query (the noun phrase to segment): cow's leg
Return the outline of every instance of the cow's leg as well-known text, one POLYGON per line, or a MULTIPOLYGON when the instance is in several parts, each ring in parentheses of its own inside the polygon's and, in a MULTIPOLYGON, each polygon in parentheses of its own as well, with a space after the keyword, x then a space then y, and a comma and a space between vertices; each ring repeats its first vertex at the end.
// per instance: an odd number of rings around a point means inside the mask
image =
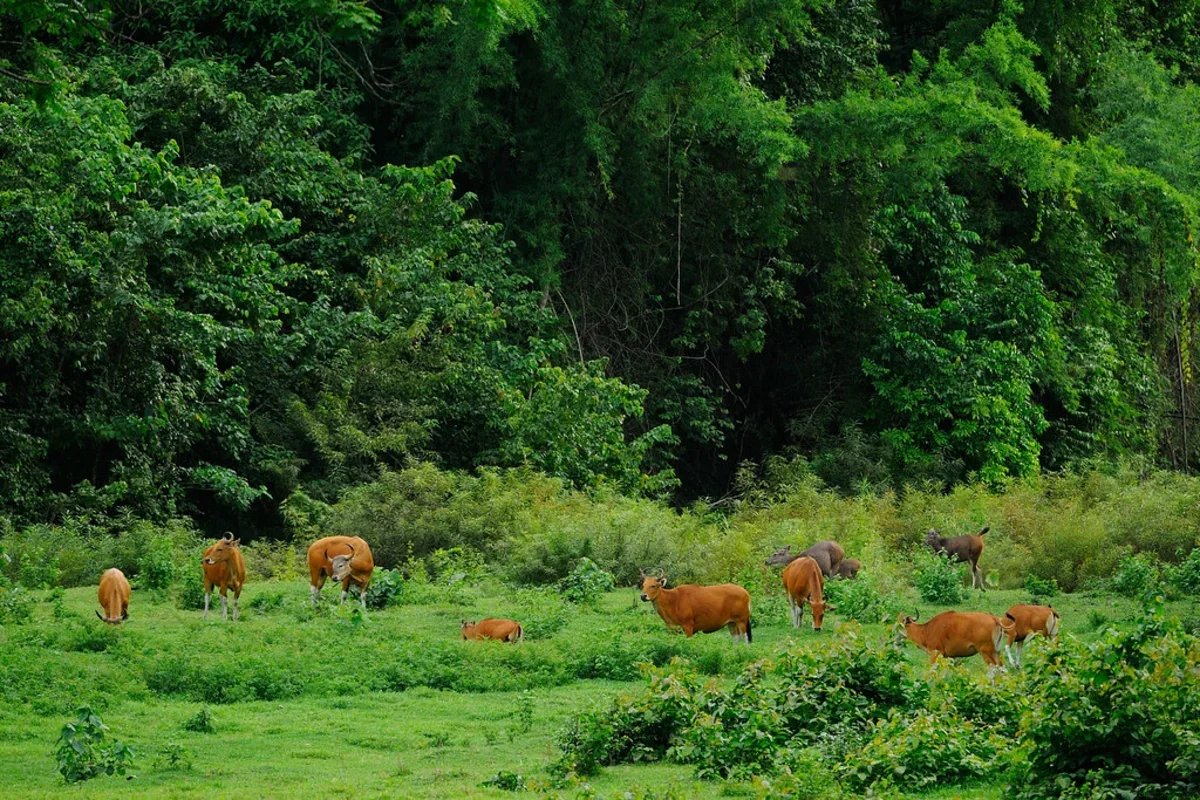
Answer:
POLYGON ((367 608, 366 604, 365 595, 367 588, 366 584, 359 587, 360 597, 360 602, 363 614, 365 615, 367 608))
POLYGON ((211 594, 213 584, 206 577, 204 583, 204 596, 205 600, 204 605, 204 613, 203 618, 207 619, 210 604, 211 594))
POLYGON ((232 620, 236 623, 238 619, 238 612, 241 588, 239 587, 234 591, 233 608, 232 620))
POLYGON ((348 590, 350 583, 350 579, 348 576, 343 582, 340 603, 344 603, 348 595, 348 590))
POLYGON ((222 617, 223 621, 227 621, 228 617, 228 609, 227 588, 222 585, 220 593, 222 608, 222 617))
POLYGON ((320 593, 323 587, 326 577, 324 571, 319 571, 312 575, 310 583, 310 595, 314 606, 318 605, 320 593))

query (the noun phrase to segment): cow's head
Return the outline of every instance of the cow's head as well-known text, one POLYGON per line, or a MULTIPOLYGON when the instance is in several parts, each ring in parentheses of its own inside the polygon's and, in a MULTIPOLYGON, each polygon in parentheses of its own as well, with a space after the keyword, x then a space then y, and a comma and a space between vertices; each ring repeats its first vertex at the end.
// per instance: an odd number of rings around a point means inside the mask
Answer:
POLYGON ((98 610, 95 612, 97 617, 106 623, 116 625, 128 619, 128 615, 127 611, 123 611, 119 617, 114 617, 110 618, 101 614, 98 610))
POLYGON ((641 600, 651 602, 655 601, 658 597, 661 590, 667 588, 667 584, 664 571, 660 569, 656 575, 649 574, 641 570, 641 600))
POLYGON ((477 621, 471 621, 463 620, 461 624, 461 638, 464 640, 470 639, 475 632, 477 621))
POLYGON ((823 618, 826 611, 835 610, 835 606, 831 604, 823 602, 810 602, 813 621, 813 629, 816 631, 821 631, 823 623, 823 618))
POLYGON ((765 566, 778 566, 788 564, 792 559, 790 555, 791 545, 785 545, 769 556, 765 562, 765 566))
POLYGON ((240 546, 240 539, 234 539, 232 532, 226 532, 225 536, 219 540, 206 551, 203 560, 205 564, 212 565, 227 561, 240 546))
POLYGON ((931 528, 926 534, 925 541, 926 546, 937 549, 941 546, 941 536, 939 530, 931 528))
POLYGON ((351 570, 351 561, 354 556, 354 549, 352 545, 350 554, 340 554, 331 557, 331 572, 332 576, 335 581, 342 581, 349 577, 351 570))

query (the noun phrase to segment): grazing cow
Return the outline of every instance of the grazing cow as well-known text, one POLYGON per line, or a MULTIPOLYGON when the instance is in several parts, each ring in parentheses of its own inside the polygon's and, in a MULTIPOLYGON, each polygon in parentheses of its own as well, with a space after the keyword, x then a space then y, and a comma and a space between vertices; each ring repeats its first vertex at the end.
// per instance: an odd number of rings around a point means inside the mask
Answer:
POLYGON ((990 527, 984 527, 979 534, 970 534, 952 537, 940 537, 940 531, 931 528, 926 535, 925 543, 936 554, 945 553, 953 560, 969 564, 972 571, 972 587, 978 586, 981 591, 985 591, 984 582, 982 572, 978 565, 979 558, 984 548, 983 536, 989 532, 990 527))
POLYGON ((1012 621, 1002 620, 989 613, 946 611, 937 615, 926 623, 917 623, 914 616, 904 616, 901 621, 908 639, 931 655, 931 664, 940 656, 955 658, 968 657, 977 653, 991 666, 1000 666, 998 652, 1002 646, 1006 631, 1012 627, 1012 621))
POLYGON ((1060 616, 1051 606, 1029 605, 1018 604, 1011 607, 1005 616, 1015 624, 1006 631, 1007 642, 1006 646, 1011 664, 1019 664, 1024 641, 1033 634, 1040 633, 1051 639, 1056 638, 1059 628, 1060 616))
POLYGON ((836 572, 837 576, 846 579, 851 580, 855 579, 862 566, 861 562, 855 559, 843 559, 840 563, 836 572))
POLYGON ((811 608, 813 620, 813 630, 820 632, 822 627, 825 610, 831 610, 835 607, 823 601, 823 577, 819 566, 815 560, 809 557, 802 557, 793 561, 784 569, 782 577, 788 596, 793 626, 797 628, 801 627, 804 606, 806 602, 811 608))
POLYGON ((341 603, 345 601, 351 583, 359 588, 362 608, 366 611, 365 594, 370 582, 374 566, 373 557, 369 545, 360 537, 332 536, 317 540, 308 548, 308 562, 310 570, 310 590, 312 601, 316 604, 327 575, 332 576, 334 580, 342 583, 341 603))
POLYGON ((823 576, 830 577, 837 573, 840 563, 844 556, 844 548, 834 540, 826 540, 817 543, 796 555, 790 555, 791 545, 782 546, 765 561, 766 566, 775 566, 786 565, 799 558, 806 557, 814 559, 820 568, 823 576))
POLYGON ((204 619, 208 614, 213 585, 219 586, 223 620, 227 619, 227 590, 232 589, 234 594, 233 605, 233 622, 238 620, 240 593, 246 580, 245 562, 240 550, 240 540, 235 540, 232 533, 227 532, 224 537, 206 549, 202 561, 204 575, 204 619))
POLYGON ((487 618, 478 622, 462 620, 461 633, 463 640, 479 640, 490 639, 514 643, 522 641, 523 637, 523 630, 520 624, 512 620, 487 618))
POLYGON ((669 628, 680 627, 689 638, 697 631, 709 634, 727 626, 735 642, 743 642, 749 645, 752 640, 749 593, 742 587, 735 584, 724 584, 713 586, 683 585, 672 589, 667 589, 665 577, 661 571, 657 576, 651 576, 642 571, 641 600, 651 603, 669 628))
POLYGON ((103 573, 98 590, 99 605, 106 610, 104 616, 97 610, 96 615, 105 623, 116 625, 127 619, 131 590, 130 584, 121 570, 113 567, 103 573))

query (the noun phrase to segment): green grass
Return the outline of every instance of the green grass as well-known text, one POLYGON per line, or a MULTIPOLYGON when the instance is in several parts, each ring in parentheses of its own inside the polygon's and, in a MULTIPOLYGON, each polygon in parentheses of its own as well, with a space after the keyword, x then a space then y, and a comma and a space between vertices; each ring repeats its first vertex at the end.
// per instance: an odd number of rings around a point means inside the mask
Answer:
MULTIPOLYGON (((94 588, 67 590, 58 620, 49 602, 38 602, 32 623, 0 628, 0 794, 6 798, 59 796, 102 797, 192 797, 256 796, 277 797, 506 797, 512 794, 480 785, 501 769, 545 785, 548 765, 556 757, 555 735, 570 715, 587 704, 638 687, 636 673, 623 660, 644 655, 660 663, 680 653, 714 674, 728 675, 791 637, 816 648, 837 637, 838 614, 827 618, 825 632, 791 629, 778 597, 758 602, 752 648, 736 647, 725 632, 688 639, 668 631, 632 588, 608 593, 592 611, 563 607, 554 597, 489 585, 461 591, 453 598, 373 612, 364 624, 332 607, 315 614, 308 609, 306 584, 250 584, 242 597, 242 619, 237 626, 176 608, 171 599, 135 591, 128 624, 111 630, 94 618, 94 588), (73 708, 84 701, 94 704, 113 734, 137 750, 136 779, 103 777, 75 787, 64 786, 55 770, 54 741, 73 708), (511 615, 544 634, 516 646, 458 640, 460 619, 511 615), (170 768, 154 758, 170 741, 184 746, 191 768, 170 768), (215 716, 213 733, 188 732, 183 723, 207 705, 215 716), (255 611, 250 602, 259 595, 283 595, 275 609, 255 611), (520 730, 518 708, 532 696, 531 729, 520 730), (630 680, 598 680, 580 676, 625 674, 630 680)), ((697 782, 688 767, 669 764, 611 767, 588 783, 599 796, 616 796, 633 786, 683 797, 715 797, 751 787, 697 782)), ((1127 626, 1137 613, 1136 602, 1108 596, 1063 595, 1055 599, 1065 634, 1093 639, 1105 625, 1127 626)), ((974 594, 958 608, 1000 612, 1026 598, 1020 590, 974 594)), ((1002 786, 944 790, 924 797, 1001 797, 1002 786)), ((943 609, 920 603, 912 593, 901 600, 924 619, 943 609)), ((1167 613, 1195 619, 1195 602, 1169 603, 1167 613)), ((891 625, 869 620, 864 636, 890 636, 891 625)), ((909 645, 911 668, 924 669, 925 655, 909 645)), ((961 661, 962 668, 981 673, 985 665, 977 658, 961 661)))

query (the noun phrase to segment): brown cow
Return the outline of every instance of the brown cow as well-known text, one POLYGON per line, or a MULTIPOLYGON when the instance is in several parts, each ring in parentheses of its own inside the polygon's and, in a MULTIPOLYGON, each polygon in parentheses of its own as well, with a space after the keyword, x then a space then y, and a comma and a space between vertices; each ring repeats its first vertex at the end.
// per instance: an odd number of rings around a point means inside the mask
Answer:
POLYGON ((514 643, 522 641, 523 637, 523 630, 520 624, 512 620, 487 618, 478 622, 462 620, 461 633, 463 640, 478 640, 491 639, 514 643))
POLYGON ((940 537, 940 531, 931 528, 927 533, 925 543, 936 554, 945 553, 953 560, 968 564, 972 571, 972 587, 978 586, 981 591, 985 591, 983 576, 978 563, 981 554, 984 548, 983 536, 989 532, 990 527, 984 527, 979 534, 970 534, 952 537, 940 537))
POLYGON ((946 611, 937 615, 926 623, 917 623, 914 616, 904 616, 901 621, 908 639, 930 654, 932 663, 936 661, 939 655, 954 658, 968 657, 977 653, 991 666, 1001 666, 997 653, 1002 646, 1005 633, 1013 624, 1009 621, 1000 619, 990 613, 946 611))
POLYGON ((106 614, 102 616, 98 610, 96 615, 106 623, 116 625, 127 619, 131 590, 130 584, 121 570, 112 567, 103 573, 98 590, 98 602, 105 610, 106 614))
POLYGON ((836 572, 836 575, 841 578, 851 580, 855 579, 862 566, 861 562, 855 559, 843 559, 840 563, 836 572))
POLYGON ((332 536, 317 540, 308 548, 308 560, 310 571, 310 591, 313 603, 316 604, 327 575, 342 583, 341 603, 345 601, 351 583, 359 588, 362 607, 366 611, 365 595, 370 582, 374 566, 373 557, 369 546, 361 537, 332 536))
POLYGON ((804 604, 811 606, 813 621, 813 629, 818 632, 822 630, 823 617, 826 610, 830 610, 835 607, 823 601, 823 577, 819 566, 815 560, 809 557, 802 557, 793 561, 784 569, 782 577, 788 596, 793 626, 797 628, 801 627, 804 604))
POLYGON ((752 640, 749 593, 742 587, 735 584, 724 584, 713 586, 683 585, 672 589, 667 589, 665 577, 660 570, 659 576, 650 576, 642 571, 641 599, 651 603, 669 628, 680 627, 689 638, 697 631, 708 633, 727 627, 735 642, 743 642, 749 645, 752 640))
POLYGON ((202 559, 204 578, 204 618, 207 618, 213 585, 219 586, 223 620, 228 618, 227 610, 228 606, 227 590, 232 589, 234 593, 233 608, 233 622, 238 620, 240 594, 246 579, 245 563, 240 550, 240 539, 235 540, 232 533, 227 532, 224 537, 206 549, 202 559))
POLYGON ((1011 664, 1019 664, 1024 641, 1033 634, 1040 633, 1051 639, 1056 638, 1059 628, 1060 616, 1051 606, 1029 605, 1018 604, 1011 607, 1005 616, 1014 623, 1012 627, 1006 630, 1006 648, 1011 664), (1016 654, 1014 658, 1014 643, 1016 654))
POLYGON ((765 566, 777 566, 789 564, 798 558, 807 557, 814 559, 820 568, 823 576, 830 577, 837 573, 839 565, 844 556, 844 548, 834 540, 825 540, 811 546, 800 553, 795 555, 790 555, 791 545, 786 545, 780 548, 766 560, 765 566))

